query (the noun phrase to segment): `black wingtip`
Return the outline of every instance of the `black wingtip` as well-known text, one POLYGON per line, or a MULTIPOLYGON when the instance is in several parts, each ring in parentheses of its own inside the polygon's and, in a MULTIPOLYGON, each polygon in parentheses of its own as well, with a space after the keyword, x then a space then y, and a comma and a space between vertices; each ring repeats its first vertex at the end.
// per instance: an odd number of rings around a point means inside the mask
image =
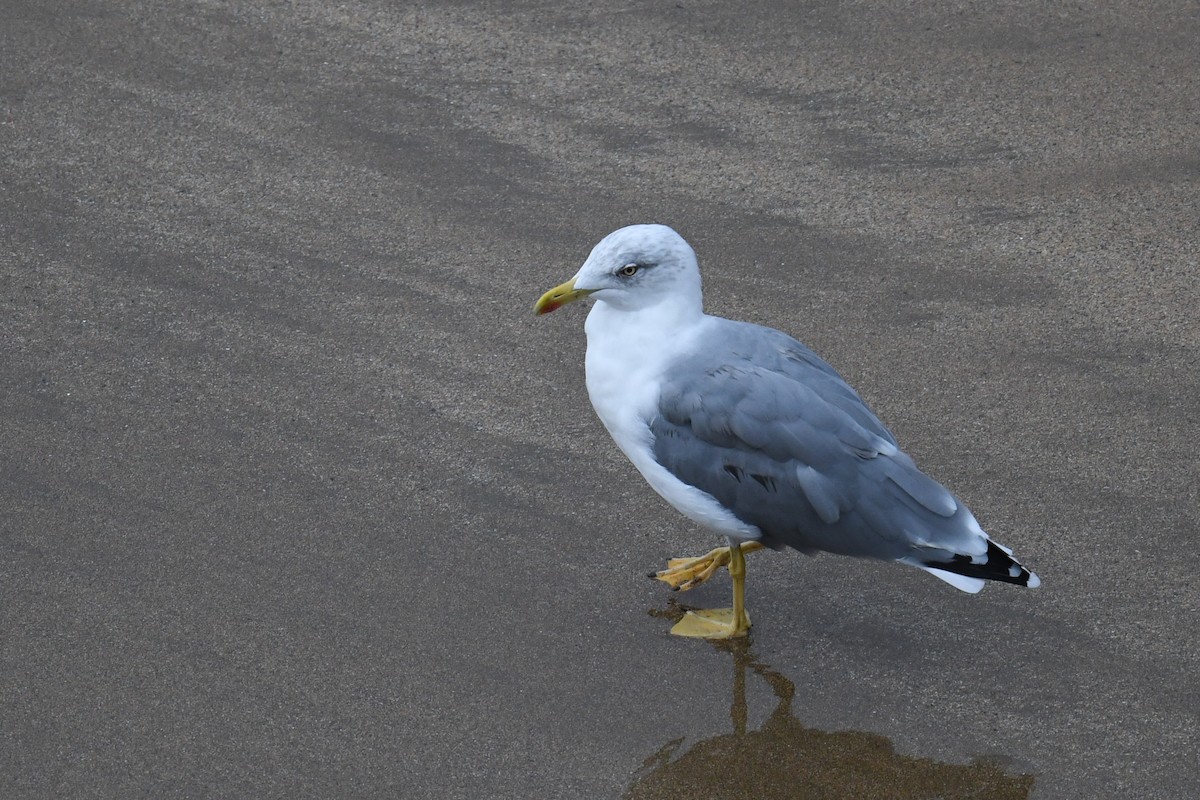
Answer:
POLYGON ((1031 588, 1040 586, 1040 578, 1015 560, 1009 553, 992 541, 988 539, 986 557, 983 562, 976 562, 970 556, 956 555, 950 562, 938 562, 930 561, 924 562, 927 566, 968 577, 1013 584, 1031 588))

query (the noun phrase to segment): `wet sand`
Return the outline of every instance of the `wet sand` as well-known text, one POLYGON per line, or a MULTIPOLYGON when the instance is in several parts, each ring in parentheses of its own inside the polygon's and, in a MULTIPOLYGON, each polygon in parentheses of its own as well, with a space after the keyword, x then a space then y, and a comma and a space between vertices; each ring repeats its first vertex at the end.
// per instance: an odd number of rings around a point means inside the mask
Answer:
POLYGON ((0 797, 619 797, 712 796, 753 779, 759 796, 922 796, 1190 798, 1200 795, 1197 443, 1200 439, 1200 158, 1200 17, 1193 2, 1068 8, 1057 4, 640 3, 602 12, 586 4, 159 4, 7 2, 0 31, 0 420, 0 797), (710 311, 787 330, 843 371, 927 472, 945 483, 1045 581, 1036 592, 998 585, 968 597, 911 568, 764 552, 748 558, 752 640, 731 650, 668 636, 672 602, 723 604, 727 578, 673 598, 645 572, 713 544, 644 486, 592 415, 583 385, 582 306, 535 319, 536 296, 571 275, 597 239, 618 226, 647 220, 674 225, 699 251, 710 311))

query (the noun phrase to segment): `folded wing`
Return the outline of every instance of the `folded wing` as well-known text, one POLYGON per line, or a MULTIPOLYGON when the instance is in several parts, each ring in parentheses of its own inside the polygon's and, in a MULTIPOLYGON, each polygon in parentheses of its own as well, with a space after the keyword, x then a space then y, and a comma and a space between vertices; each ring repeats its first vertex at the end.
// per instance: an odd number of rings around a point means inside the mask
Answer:
POLYGON ((967 508, 939 483, 923 474, 897 446, 893 436, 834 369, 794 339, 766 328, 721 320, 709 343, 668 371, 662 384, 657 415, 651 422, 654 457, 677 478, 712 495, 738 518, 760 528, 768 545, 903 561, 923 568, 965 590, 977 591, 985 578, 1027 584, 1032 576, 989 540, 967 508))

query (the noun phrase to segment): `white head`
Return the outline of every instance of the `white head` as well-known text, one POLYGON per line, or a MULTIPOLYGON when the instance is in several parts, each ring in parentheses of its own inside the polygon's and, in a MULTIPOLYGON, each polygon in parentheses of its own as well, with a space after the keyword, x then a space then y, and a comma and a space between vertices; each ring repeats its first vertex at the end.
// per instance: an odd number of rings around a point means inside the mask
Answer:
POLYGON ((538 314, 547 313, 583 296, 592 295, 599 301, 622 310, 637 311, 665 302, 692 307, 699 313, 702 302, 701 281, 695 253, 680 235, 666 225, 642 224, 621 228, 608 235, 596 245, 573 279, 545 293, 534 308, 538 314))

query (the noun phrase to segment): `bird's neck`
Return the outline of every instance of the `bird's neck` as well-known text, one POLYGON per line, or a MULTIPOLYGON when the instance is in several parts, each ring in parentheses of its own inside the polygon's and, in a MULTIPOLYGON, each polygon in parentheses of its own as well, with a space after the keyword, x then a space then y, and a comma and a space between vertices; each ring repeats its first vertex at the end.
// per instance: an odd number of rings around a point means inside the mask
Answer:
POLYGON ((644 445, 645 421, 653 416, 659 389, 659 378, 665 369, 683 353, 689 352, 706 316, 698 306, 662 305, 636 310, 619 309, 610 304, 597 302, 590 311, 585 327, 587 335, 586 386, 595 411, 622 448, 637 463, 644 445))
POLYGON ((636 308, 623 308, 604 301, 597 301, 589 314, 586 327, 590 339, 595 335, 632 340, 669 338, 689 329, 701 321, 704 316, 701 297, 697 295, 677 294, 664 298, 653 305, 636 308))

